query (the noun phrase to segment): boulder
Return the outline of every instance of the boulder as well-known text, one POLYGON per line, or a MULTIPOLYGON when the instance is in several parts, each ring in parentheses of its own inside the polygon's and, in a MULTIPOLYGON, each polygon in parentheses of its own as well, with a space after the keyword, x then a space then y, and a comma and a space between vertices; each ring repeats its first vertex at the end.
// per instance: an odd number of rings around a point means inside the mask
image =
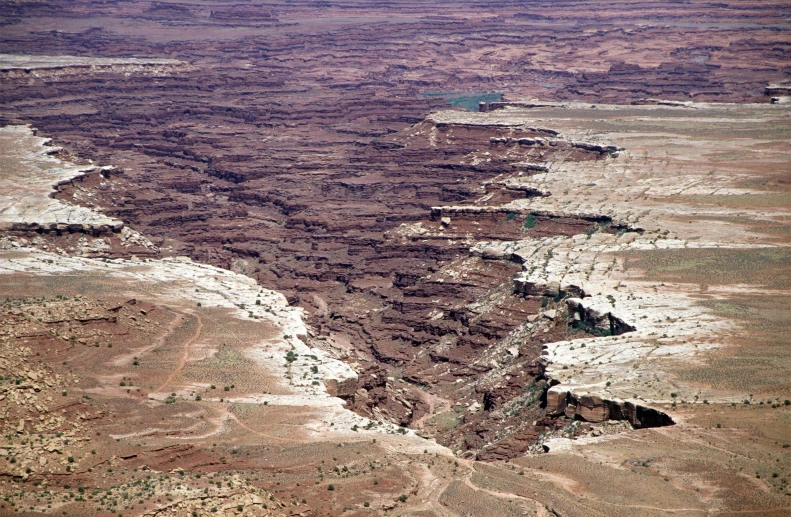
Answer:
POLYGON ((344 398, 353 396, 357 390, 358 378, 356 375, 351 375, 347 377, 330 377, 323 379, 324 384, 328 394, 332 396, 344 398))
POLYGON ((481 255, 483 259, 492 260, 500 260, 506 258, 506 251, 502 247, 496 246, 488 246, 481 251, 481 255))
POLYGON ((543 295, 548 297, 557 298, 560 294, 560 282, 555 281, 551 282, 548 282, 544 290, 543 295))
POLYGON ((601 422, 609 419, 610 411, 609 403, 600 397, 595 395, 581 395, 578 400, 578 405, 576 413, 579 417, 589 422, 601 422))
POLYGON ((518 272, 512 278, 514 294, 521 294, 526 296, 539 295, 543 293, 547 286, 544 282, 534 282, 528 281, 524 272, 518 272))
POLYGON ((565 412, 567 405, 568 391, 558 386, 554 386, 547 391, 547 398, 546 413, 549 415, 554 416, 562 414, 565 412))
POLYGON ((657 427, 673 425, 674 421, 666 414, 653 408, 643 406, 633 401, 625 401, 623 412, 624 419, 628 420, 632 425, 638 428, 657 427))
POLYGON ((575 297, 580 299, 585 297, 585 291, 579 286, 571 284, 561 286, 561 292, 564 296, 568 296, 575 297))
POLYGON ((564 415, 569 418, 573 418, 574 416, 577 412, 577 406, 576 402, 573 398, 569 398, 571 399, 567 401, 567 405, 565 411, 564 410, 564 415))

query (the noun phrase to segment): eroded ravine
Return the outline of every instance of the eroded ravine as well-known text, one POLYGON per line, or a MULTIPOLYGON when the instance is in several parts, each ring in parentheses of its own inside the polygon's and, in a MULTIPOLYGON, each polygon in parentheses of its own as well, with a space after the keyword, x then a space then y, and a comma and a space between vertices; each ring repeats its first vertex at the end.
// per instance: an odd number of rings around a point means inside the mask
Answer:
MULTIPOLYGON (((309 320, 322 348, 339 351, 349 362, 356 361, 359 381, 334 388, 361 415, 409 427, 417 418, 424 433, 460 451, 488 449, 481 459, 508 457, 524 451, 543 429, 553 427, 559 410, 554 406, 547 417, 543 408, 547 386, 539 359, 542 344, 568 336, 562 320, 550 321, 538 332, 548 300, 553 308, 567 293, 519 290, 511 278, 524 267, 496 247, 470 254, 469 247, 478 241, 512 243, 526 236, 537 239, 629 230, 631 226, 605 215, 514 211, 497 204, 485 183, 466 187, 480 196, 469 204, 433 210, 429 219, 426 209, 415 208, 412 222, 383 222, 367 231, 380 230, 375 242, 360 247, 359 238, 344 231, 328 234, 331 222, 317 219, 308 226, 304 209, 291 218, 302 223, 285 225, 294 236, 280 246, 312 242, 308 255, 282 255, 281 262, 295 260, 321 265, 319 274, 303 267, 279 278, 276 287, 291 286, 297 302, 325 297, 331 305, 306 306, 318 314, 309 320), (442 415, 430 416, 419 392, 426 389, 451 400, 442 415), (325 236, 317 242, 300 236, 300 230, 325 236), (497 409, 521 406, 505 419, 497 409), (446 430, 443 420, 462 420, 446 430), (342 253, 351 259, 338 263, 342 253), (533 331, 533 318, 540 318, 533 331)), ((473 163, 498 157, 498 171, 518 168, 517 173, 490 175, 506 185, 510 178, 525 178, 521 163, 531 163, 528 174, 549 170, 539 163, 556 164, 571 161, 601 161, 618 149, 563 140, 556 131, 516 125, 447 124, 430 119, 387 138, 398 146, 424 147, 421 154, 450 156, 473 163), (509 146, 500 144, 501 135, 519 135, 509 146), (443 145, 423 141, 426 132, 443 145)), ((75 201, 90 191, 92 195, 118 191, 120 182, 104 175, 94 180, 89 177, 61 188, 75 201)), ((249 249, 261 243, 247 240, 248 252, 233 261, 232 268, 250 273, 262 266, 249 249)), ((376 199, 389 194, 390 183, 372 182, 363 199, 376 199)), ((500 203, 518 199, 521 194, 499 199, 500 203)), ((427 198, 429 206, 441 200, 427 198)), ((177 374, 174 370, 163 386, 177 374)))
MULTIPOLYGON (((123 513, 159 515, 177 507, 203 514, 198 491, 224 511, 266 513, 290 505, 297 514, 435 513, 497 515, 525 512, 593 515, 742 512, 787 508, 783 349, 786 254, 787 114, 781 73, 787 52, 782 5, 645 4, 639 13, 603 1, 593 9, 564 9, 561 4, 425 5, 406 18, 382 5, 294 3, 287 5, 101 4, 81 0, 62 7, 20 3, 4 27, 4 43, 15 51, 80 54, 84 57, 3 57, 2 123, 30 123, 64 149, 37 161, 108 165, 59 184, 56 199, 13 192, 20 224, 3 227, 4 286, 24 295, 7 302, 14 336, 1 342, 31 344, 51 365, 2 387, 15 404, 3 427, 17 463, 5 462, 4 488, 55 479, 116 493, 149 466, 170 502, 123 502, 123 513), (506 99, 482 113, 447 111, 436 91, 486 91, 505 88, 506 99), (174 310, 202 318, 201 339, 169 317, 174 310), (398 426, 410 426, 450 447, 449 451, 398 426), (80 321, 84 306, 102 313, 104 319, 80 321), (48 420, 17 422, 17 408, 48 420), (116 60, 87 58, 128 55, 172 58, 116 60), (700 100, 756 101, 761 104, 706 104, 700 100), (472 457, 487 462, 465 478, 472 457), (53 323, 47 311, 75 314, 53 323), (157 286, 150 299, 136 294, 150 284, 157 286), (36 425, 47 437, 23 438, 36 425), (688 27, 691 18, 706 19, 705 27, 688 27), (178 467, 204 475, 179 477, 178 467), (178 293, 162 286, 184 282, 178 293), (36 466, 33 453, 50 462, 36 466)), ((117 510, 109 493, 102 492, 100 511, 117 510)), ((54 511, 82 506, 78 500, 56 502, 54 511)))

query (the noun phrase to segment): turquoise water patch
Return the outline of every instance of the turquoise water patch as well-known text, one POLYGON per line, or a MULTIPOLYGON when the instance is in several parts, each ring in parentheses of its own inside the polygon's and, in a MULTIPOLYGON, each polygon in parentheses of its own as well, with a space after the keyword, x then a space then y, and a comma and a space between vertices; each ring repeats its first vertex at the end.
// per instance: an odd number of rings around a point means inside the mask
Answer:
POLYGON ((479 108, 479 103, 484 102, 488 103, 501 101, 503 93, 498 92, 441 92, 437 93, 422 93, 421 96, 425 98, 432 97, 437 97, 443 99, 454 107, 461 107, 468 111, 477 111, 479 108))

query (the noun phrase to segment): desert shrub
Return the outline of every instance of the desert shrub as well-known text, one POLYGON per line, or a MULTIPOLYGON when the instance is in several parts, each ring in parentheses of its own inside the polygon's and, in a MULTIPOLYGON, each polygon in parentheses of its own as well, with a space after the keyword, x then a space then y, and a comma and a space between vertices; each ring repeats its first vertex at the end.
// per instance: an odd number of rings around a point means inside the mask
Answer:
POLYGON ((526 218, 523 224, 524 229, 529 229, 534 228, 536 224, 536 220, 537 220, 535 215, 531 213, 526 218))

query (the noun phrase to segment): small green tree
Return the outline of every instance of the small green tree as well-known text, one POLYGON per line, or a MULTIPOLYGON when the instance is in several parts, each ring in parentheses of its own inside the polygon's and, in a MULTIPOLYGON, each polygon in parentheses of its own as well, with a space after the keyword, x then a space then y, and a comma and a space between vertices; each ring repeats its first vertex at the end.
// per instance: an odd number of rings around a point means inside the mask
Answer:
POLYGON ((534 214, 530 213, 526 218, 522 226, 526 229, 530 229, 535 227, 536 223, 536 217, 534 214))

